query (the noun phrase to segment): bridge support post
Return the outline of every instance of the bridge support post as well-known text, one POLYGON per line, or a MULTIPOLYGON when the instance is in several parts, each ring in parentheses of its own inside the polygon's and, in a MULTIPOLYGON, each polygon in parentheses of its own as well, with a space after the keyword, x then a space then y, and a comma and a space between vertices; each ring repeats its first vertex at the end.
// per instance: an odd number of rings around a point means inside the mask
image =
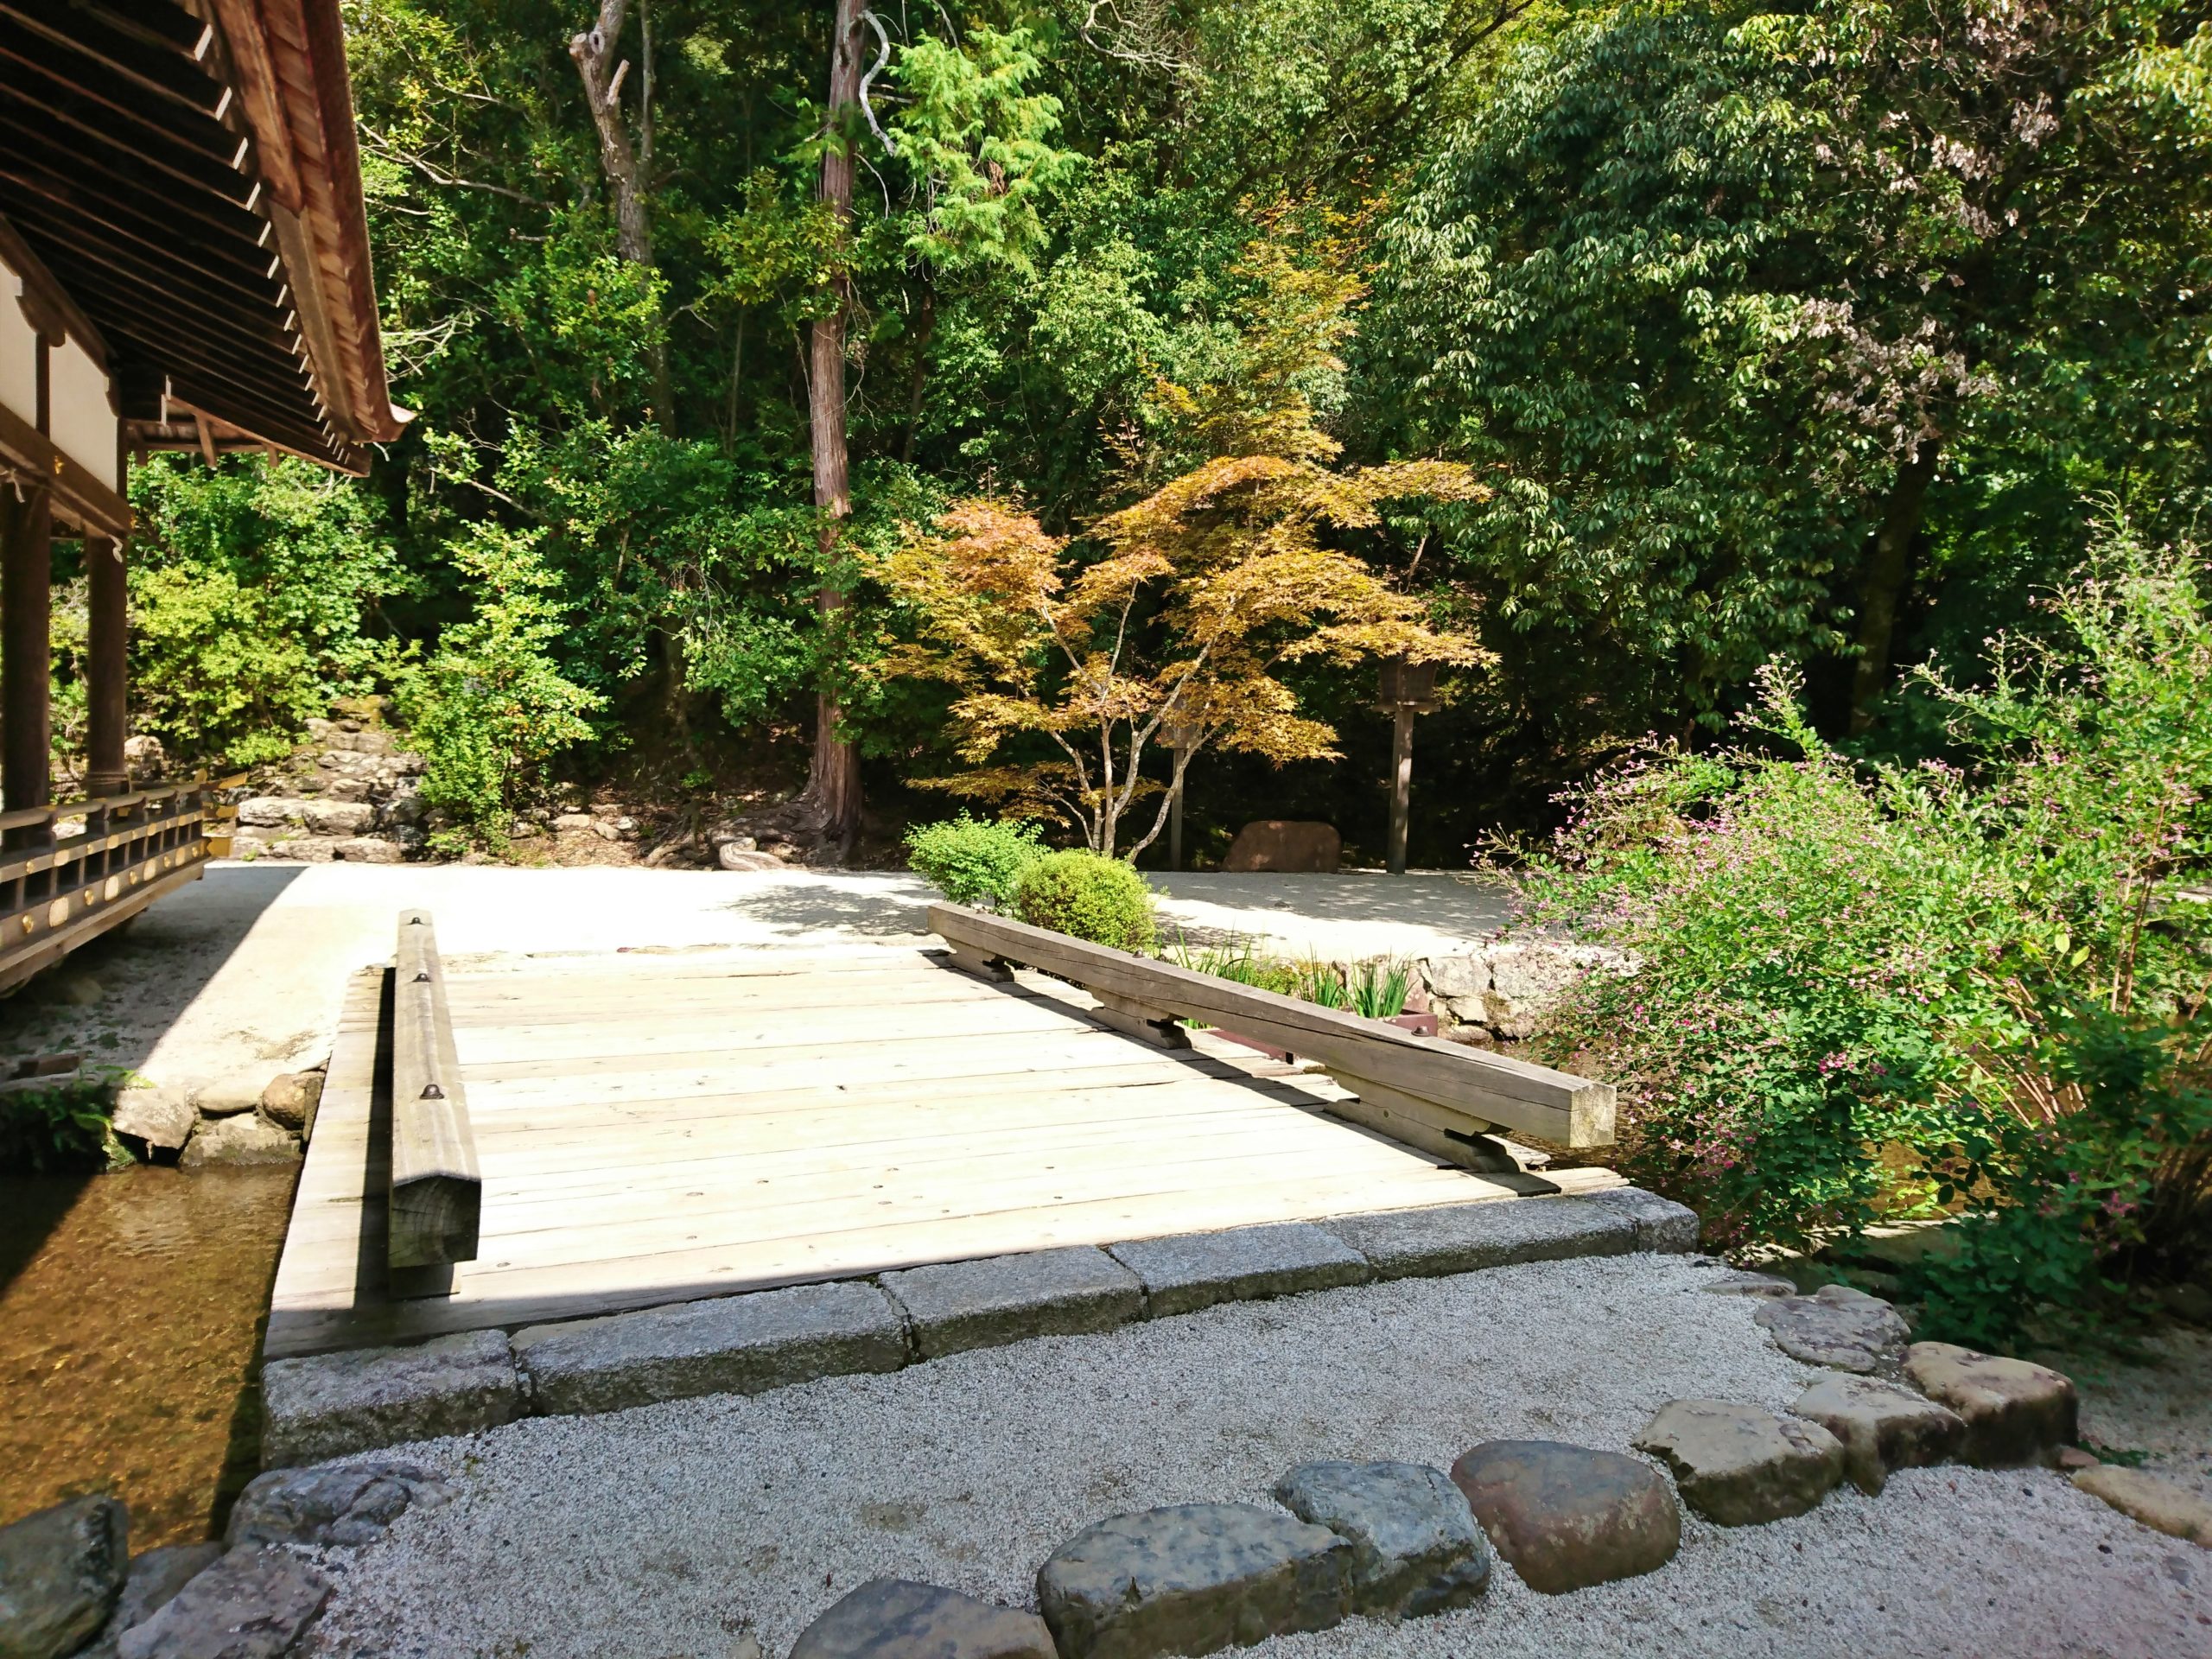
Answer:
POLYGON ((124 543, 119 540, 87 537, 86 545, 88 586, 88 721, 86 795, 95 798, 124 793, 130 785, 124 747, 127 733, 127 583, 124 543))

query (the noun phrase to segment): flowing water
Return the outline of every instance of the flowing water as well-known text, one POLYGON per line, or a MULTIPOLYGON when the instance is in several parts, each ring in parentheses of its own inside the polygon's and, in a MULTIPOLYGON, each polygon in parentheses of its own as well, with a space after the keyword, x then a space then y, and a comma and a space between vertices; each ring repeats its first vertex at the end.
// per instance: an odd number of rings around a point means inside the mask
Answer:
POLYGON ((212 1537, 238 1488, 258 1470, 258 1345, 297 1171, 293 1167, 194 1171, 143 1166, 90 1178, 0 1178, 0 1524, 80 1492, 111 1490, 130 1504, 131 1548, 212 1537))

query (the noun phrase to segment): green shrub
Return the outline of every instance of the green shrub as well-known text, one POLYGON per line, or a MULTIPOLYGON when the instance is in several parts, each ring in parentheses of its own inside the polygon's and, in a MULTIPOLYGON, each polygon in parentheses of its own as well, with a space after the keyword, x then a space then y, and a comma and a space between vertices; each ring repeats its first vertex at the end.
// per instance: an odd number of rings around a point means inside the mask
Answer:
POLYGON ((0 1095, 0 1175, 39 1175, 83 1173, 118 1166, 130 1160, 112 1133, 110 1118, 117 1080, 113 1076, 60 1079, 53 1086, 12 1089, 0 1095))
POLYGON ((1777 671, 1745 746, 1710 756, 1658 751, 1593 785, 1530 883, 1537 915, 1567 921, 1636 958, 1632 975, 1592 975, 1566 994, 1548 1041, 1559 1060, 1604 1074, 1621 1087, 1621 1157, 1632 1173, 1697 1205, 1717 1241, 1816 1245, 1887 1217, 1957 1216, 1962 1248, 1923 1269, 1929 1331, 1986 1345, 2094 1314, 2109 1282, 2184 1272, 2212 1239, 2212 1033, 2205 1012, 2212 906, 2190 899, 2212 870, 2212 622, 2190 563, 2149 554, 2120 536, 2056 602, 2052 642, 1996 641, 1982 690, 1922 676, 1966 766, 1856 765, 1821 743, 1777 671))
POLYGON ((911 867, 941 890, 952 903, 1006 910, 1011 906, 1018 880, 1025 870, 1047 855, 1040 842, 1040 825, 1016 821, 976 819, 964 811, 952 819, 915 828, 906 837, 911 867))
POLYGON ((1363 1018, 1389 1019, 1403 1012, 1413 980, 1411 963, 1400 959, 1381 958, 1360 962, 1349 983, 1351 1009, 1363 1018))
POLYGON ((1144 954, 1151 950, 1157 937, 1150 890, 1140 874, 1126 861, 1081 850, 1046 854, 1022 871, 1016 886, 1015 911, 1022 921, 1116 949, 1144 954))
POLYGON ((539 547, 542 533, 478 524, 452 550, 456 565, 478 585, 477 611, 467 622, 447 628, 429 663, 406 671, 399 682, 399 712, 425 762, 422 796, 460 827, 433 836, 432 845, 442 852, 460 852, 472 836, 502 846, 518 792, 538 779, 554 756, 594 734, 587 716, 601 709, 601 698, 562 675, 550 655, 569 620, 539 547))

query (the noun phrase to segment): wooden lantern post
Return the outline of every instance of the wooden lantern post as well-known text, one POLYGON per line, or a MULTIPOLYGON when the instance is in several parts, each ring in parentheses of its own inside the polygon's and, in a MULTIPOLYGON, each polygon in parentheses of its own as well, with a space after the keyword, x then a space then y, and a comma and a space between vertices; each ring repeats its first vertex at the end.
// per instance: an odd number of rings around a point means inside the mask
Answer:
POLYGON ((1378 709, 1394 717, 1391 800, 1386 867, 1391 874, 1403 874, 1407 869, 1409 822, 1413 723, 1416 715, 1432 711, 1435 706, 1434 690, 1438 664, 1401 658, 1386 659, 1380 669, 1378 709))

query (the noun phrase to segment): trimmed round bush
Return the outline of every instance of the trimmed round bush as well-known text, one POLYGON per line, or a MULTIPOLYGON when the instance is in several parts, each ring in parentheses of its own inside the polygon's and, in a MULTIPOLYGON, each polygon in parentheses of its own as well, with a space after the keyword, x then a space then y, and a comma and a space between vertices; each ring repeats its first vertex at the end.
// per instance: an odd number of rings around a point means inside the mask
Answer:
POLYGON ((1046 855, 1037 824, 1008 820, 980 820, 963 811, 957 817, 911 830, 906 838, 910 866, 957 904, 1006 909, 1010 906, 1017 880, 1023 870, 1046 855))
POLYGON ((1127 862, 1080 849, 1047 854, 1021 872, 1015 889, 1014 911, 1021 921, 1115 949, 1140 953, 1150 951, 1156 936, 1151 892, 1142 877, 1127 862))

